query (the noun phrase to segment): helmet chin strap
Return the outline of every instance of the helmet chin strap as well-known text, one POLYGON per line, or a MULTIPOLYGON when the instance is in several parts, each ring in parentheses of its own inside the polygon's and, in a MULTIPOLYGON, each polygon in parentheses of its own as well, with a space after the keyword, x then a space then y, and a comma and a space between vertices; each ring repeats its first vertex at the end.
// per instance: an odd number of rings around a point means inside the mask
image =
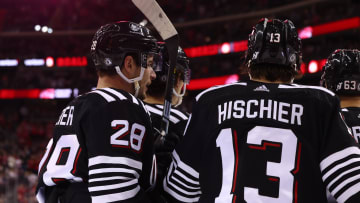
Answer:
POLYGON ((135 83, 134 81, 134 85, 135 93, 134 95, 137 99, 139 91, 140 90, 140 86, 138 81, 136 81, 135 83))
POLYGON ((177 102, 174 106, 175 107, 179 106, 182 102, 183 98, 184 94, 185 96, 186 88, 186 84, 184 84, 184 87, 182 93, 180 93, 180 94, 176 92, 175 88, 173 88, 173 94, 177 97, 179 98, 177 102))
POLYGON ((134 93, 135 91, 134 96, 137 97, 138 97, 139 92, 140 88, 139 81, 141 81, 143 77, 145 69, 146 68, 141 67, 140 75, 137 77, 130 79, 125 76, 122 72, 119 66, 115 66, 115 69, 118 75, 128 83, 134 83, 134 93))

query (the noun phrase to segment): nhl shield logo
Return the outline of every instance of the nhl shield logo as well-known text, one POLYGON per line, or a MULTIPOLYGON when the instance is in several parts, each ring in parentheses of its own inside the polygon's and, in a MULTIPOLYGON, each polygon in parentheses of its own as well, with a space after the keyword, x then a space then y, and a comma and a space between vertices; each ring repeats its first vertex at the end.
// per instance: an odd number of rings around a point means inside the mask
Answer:
POLYGON ((293 62, 292 63, 296 61, 296 56, 297 55, 293 54, 291 55, 289 60, 291 61, 289 62, 293 62))
POLYGON ((144 36, 143 31, 140 25, 135 23, 129 23, 130 32, 142 35, 144 36))

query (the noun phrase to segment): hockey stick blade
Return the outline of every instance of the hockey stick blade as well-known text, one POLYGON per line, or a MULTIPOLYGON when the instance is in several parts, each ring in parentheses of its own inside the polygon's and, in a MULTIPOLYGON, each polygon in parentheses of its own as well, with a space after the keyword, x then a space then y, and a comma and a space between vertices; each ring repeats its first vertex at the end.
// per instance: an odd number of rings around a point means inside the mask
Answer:
POLYGON ((175 28, 165 13, 155 0, 132 0, 132 1, 137 8, 145 15, 159 33, 163 40, 165 41, 170 38, 178 34, 175 28))
POLYGON ((167 81, 165 91, 165 96, 163 113, 160 132, 162 136, 165 136, 168 132, 172 99, 172 91, 174 84, 174 76, 177 56, 178 46, 179 45, 178 34, 175 28, 165 13, 158 4, 155 0, 131 0, 134 4, 148 19, 153 25, 160 35, 165 42, 169 55, 170 65, 167 76, 167 81))

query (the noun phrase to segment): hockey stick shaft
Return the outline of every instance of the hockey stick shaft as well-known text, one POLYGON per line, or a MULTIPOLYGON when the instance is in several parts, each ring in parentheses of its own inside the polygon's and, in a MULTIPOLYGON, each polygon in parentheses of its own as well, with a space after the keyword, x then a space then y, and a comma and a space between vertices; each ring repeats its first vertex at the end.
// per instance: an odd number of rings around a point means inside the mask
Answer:
POLYGON ((162 38, 165 42, 165 46, 166 46, 169 53, 170 67, 168 71, 167 77, 167 81, 165 91, 165 96, 163 113, 160 132, 164 137, 168 132, 172 99, 172 91, 174 84, 174 76, 177 56, 178 44, 179 46, 178 34, 175 28, 165 13, 158 4, 155 0, 131 0, 134 4, 148 19, 152 23, 154 27, 159 33, 162 38))

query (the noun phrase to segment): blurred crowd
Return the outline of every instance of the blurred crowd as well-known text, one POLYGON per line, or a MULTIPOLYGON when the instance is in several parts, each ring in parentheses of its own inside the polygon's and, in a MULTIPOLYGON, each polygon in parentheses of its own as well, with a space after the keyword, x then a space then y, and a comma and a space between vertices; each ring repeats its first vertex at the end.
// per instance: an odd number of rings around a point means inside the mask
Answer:
POLYGON ((16 68, 11 67, 9 68, 0 68, 0 89, 31 89, 36 88, 40 89, 53 88, 78 88, 80 92, 87 91, 96 86, 96 76, 95 69, 91 67, 62 68, 61 70, 53 70, 46 68, 41 68, 25 67, 22 65, 16 68))
MULTIPOLYGON (((37 179, 37 167, 48 141, 52 135, 53 126, 61 110, 69 100, 0 100, 0 202, 35 202, 35 187, 37 179)), ((35 24, 52 26, 54 30, 96 30, 99 26, 108 22, 119 20, 119 15, 123 19, 139 22, 143 20, 143 16, 133 14, 139 11, 129 2, 114 0, 75 1, 65 0, 34 0, 30 2, 23 0, 2 0, 0 10, 0 32, 10 32, 33 31, 35 24)), ((175 1, 159 0, 160 4, 174 23, 180 26, 178 30, 180 35, 181 44, 184 48, 195 46, 247 39, 251 27, 259 18, 252 18, 212 24, 205 24, 197 26, 181 27, 182 23, 227 15, 255 12, 290 4, 295 2, 288 0, 216 0, 212 1, 204 0, 195 1, 191 0, 175 1)), ((96 77, 91 62, 88 67, 56 70, 44 70, 40 68, 32 68, 21 66, 14 68, 0 68, 0 89, 59 88, 79 88, 80 94, 87 91, 96 86, 96 77)), ((0 58, 76 56, 88 56, 92 34, 88 35, 52 37, 48 35, 41 37, 0 37, 0 58)), ((314 25, 357 16, 360 9, 360 1, 352 0, 331 1, 267 16, 270 18, 291 19, 298 28, 314 25)), ((335 48, 360 48, 359 29, 343 32, 303 41, 303 61, 326 58, 335 48)), ((239 73, 239 68, 243 66, 244 52, 210 57, 191 58, 192 78, 197 78, 239 73)), ((191 100, 199 92, 189 92, 182 106, 183 110, 190 110, 191 100)), ((314 81, 318 81, 319 74, 314 81)))
POLYGON ((0 118, 0 202, 18 202, 22 203, 29 202, 36 202, 35 195, 34 197, 37 181, 37 175, 38 165, 42 157, 44 147, 52 136, 54 120, 59 112, 55 101, 40 102, 36 101, 10 100, 0 100, 1 107, 0 118))

